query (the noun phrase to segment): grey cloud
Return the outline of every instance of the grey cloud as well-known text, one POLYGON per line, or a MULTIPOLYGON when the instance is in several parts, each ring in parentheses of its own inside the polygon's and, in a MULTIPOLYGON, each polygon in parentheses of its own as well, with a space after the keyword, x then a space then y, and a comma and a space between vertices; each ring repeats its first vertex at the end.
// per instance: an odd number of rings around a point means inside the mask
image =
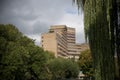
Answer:
POLYGON ((61 16, 62 17, 64 13, 64 8, 69 4, 65 4, 71 2, 68 0, 62 0, 64 1, 56 0, 51 0, 53 1, 49 0, 2 0, 2 2, 0 4, 1 5, 0 8, 0 23, 10 23, 16 25, 24 34, 25 32, 25 34, 30 32, 29 30, 33 29, 32 31, 36 32, 35 33, 43 31, 41 30, 45 31, 48 27, 46 26, 54 24, 56 20, 59 20, 61 16), (33 25, 29 25, 33 20, 36 23, 33 25), (42 22, 38 22, 38 18, 41 20, 39 21, 43 20, 42 22), (44 26, 44 30, 43 28, 42 26, 44 26))
POLYGON ((34 27, 32 31, 34 34, 39 33, 41 33, 48 32, 49 26, 48 24, 44 23, 42 23, 38 21, 39 22, 37 22, 33 25, 34 27))
MULTIPOLYGON (((47 32, 49 28, 50 25, 53 25, 60 21, 61 21, 62 18, 66 12, 65 10, 68 9, 72 9, 73 5, 72 7, 72 0, 1 0, 0 5, 0 24, 12 24, 18 27, 19 30, 25 34, 31 35, 35 34, 39 34, 45 32, 47 32)), ((79 34, 76 36, 84 36, 80 34, 79 34)), ((77 41, 83 41, 78 39, 77 39, 77 41)), ((78 38, 82 39, 79 37, 78 37, 78 38)))

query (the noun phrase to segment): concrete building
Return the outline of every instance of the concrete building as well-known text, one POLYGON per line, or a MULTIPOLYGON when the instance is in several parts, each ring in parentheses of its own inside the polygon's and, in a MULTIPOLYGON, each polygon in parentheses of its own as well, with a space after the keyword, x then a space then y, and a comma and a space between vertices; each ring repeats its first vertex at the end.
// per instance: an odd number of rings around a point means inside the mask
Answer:
POLYGON ((42 41, 41 39, 42 47, 45 51, 46 50, 53 52, 55 55, 56 57, 57 55, 57 43, 56 39, 57 35, 56 33, 46 33, 42 34, 42 38, 41 36, 42 41))
POLYGON ((54 53, 56 57, 72 58, 75 58, 76 60, 79 59, 79 56, 80 52, 78 51, 81 51, 86 48, 84 48, 85 45, 81 44, 76 44, 75 40, 76 42, 75 32, 75 28, 71 28, 66 26, 67 25, 53 25, 55 26, 51 26, 48 33, 43 33, 41 36, 41 41, 42 47, 45 51, 46 50, 50 51, 54 53), (82 47, 83 46, 83 49, 82 47))
POLYGON ((42 36, 41 40, 42 42, 41 41, 43 49, 46 50, 50 51, 54 53, 57 58, 58 56, 61 57, 67 58, 68 57, 67 54, 68 56, 67 45, 67 27, 64 25, 58 25, 60 26, 57 25, 55 26, 51 26, 48 33, 44 33, 40 36, 42 36))

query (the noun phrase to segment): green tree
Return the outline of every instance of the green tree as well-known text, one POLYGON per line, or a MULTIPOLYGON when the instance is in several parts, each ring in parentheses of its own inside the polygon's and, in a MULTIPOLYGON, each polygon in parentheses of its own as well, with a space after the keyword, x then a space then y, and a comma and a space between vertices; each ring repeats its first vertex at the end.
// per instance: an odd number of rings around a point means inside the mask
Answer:
MULTIPOLYGON (((0 45, 0 75, 1 73, 0 78, 0 80, 7 80, 14 79, 12 80, 16 79, 17 80, 15 77, 15 76, 22 76, 22 74, 20 74, 19 73, 22 73, 20 70, 17 74, 19 75, 15 74, 17 71, 18 69, 16 68, 20 66, 18 65, 22 65, 22 63, 21 58, 18 58, 19 55, 12 55, 17 53, 15 52, 18 52, 17 46, 18 47, 19 46, 14 43, 15 42, 19 39, 20 39, 21 34, 22 35, 17 29, 15 26, 8 24, 10 25, 6 25, 0 24, 0 43, 3 45, 0 45), (18 61, 20 61, 20 63, 16 63, 18 61), (14 62, 15 64, 13 65, 14 62), (15 50, 16 48, 17 50, 15 50)), ((25 78, 23 77, 25 76, 21 77, 21 78, 25 78)))
POLYGON ((93 62, 90 50, 87 50, 83 51, 80 53, 78 63, 80 68, 80 72, 81 70, 85 76, 88 77, 93 77, 94 76, 93 71, 93 62))
POLYGON ((64 65, 65 65, 64 69, 65 73, 65 78, 69 79, 72 78, 73 78, 73 79, 78 77, 79 72, 79 68, 78 64, 74 61, 70 59, 66 59, 68 60, 64 60, 64 65))
MULTIPOLYGON (((114 46, 116 45, 115 44, 119 45, 116 41, 115 43, 115 38, 117 37, 117 41, 119 41, 119 38, 117 34, 119 33, 115 33, 118 32, 118 25, 116 25, 118 20, 117 21, 118 16, 117 15, 117 11, 116 6, 117 0, 73 0, 76 4, 77 2, 78 7, 82 7, 82 8, 84 12, 84 28, 86 37, 86 41, 88 37, 90 47, 92 54, 94 64, 95 78, 97 80, 114 80, 115 76, 115 69, 114 65, 115 63, 114 58, 115 48, 118 50, 119 50, 119 46, 117 47, 114 46), (115 31, 116 31, 117 32, 113 32, 115 31)), ((116 51, 118 52, 120 51, 116 51)))
POLYGON ((79 72, 79 68, 77 64, 77 63, 74 62, 68 59, 69 60, 61 58, 60 58, 56 58, 50 61, 49 62, 48 64, 50 72, 52 73, 52 77, 51 80, 56 80, 61 79, 59 80, 66 78, 68 79, 73 78, 77 78, 79 72))
POLYGON ((60 78, 60 79, 64 77, 64 70, 63 72, 64 67, 63 63, 61 59, 56 58, 56 59, 51 60, 48 64, 49 64, 48 67, 49 65, 49 69, 52 74, 52 80, 56 80, 60 78))
POLYGON ((0 49, 0 80, 49 80, 45 78, 49 78, 47 74, 48 74, 48 71, 46 67, 47 61, 54 57, 49 53, 51 52, 47 52, 43 50, 43 49, 39 47, 34 44, 34 40, 30 39, 22 34, 15 26, 11 25, 12 24, 6 25, 0 24, 0 44, 1 42, 0 49))

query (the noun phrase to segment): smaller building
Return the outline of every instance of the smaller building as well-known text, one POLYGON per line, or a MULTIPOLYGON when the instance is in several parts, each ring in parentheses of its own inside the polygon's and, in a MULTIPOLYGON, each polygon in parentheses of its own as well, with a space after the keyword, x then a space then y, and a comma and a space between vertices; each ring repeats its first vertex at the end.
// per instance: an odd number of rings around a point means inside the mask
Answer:
POLYGON ((74 58, 76 62, 79 58, 79 56, 81 52, 86 50, 89 49, 89 45, 86 43, 81 43, 83 44, 77 43, 73 45, 75 46, 73 48, 75 52, 70 54, 69 53, 69 58, 74 58))

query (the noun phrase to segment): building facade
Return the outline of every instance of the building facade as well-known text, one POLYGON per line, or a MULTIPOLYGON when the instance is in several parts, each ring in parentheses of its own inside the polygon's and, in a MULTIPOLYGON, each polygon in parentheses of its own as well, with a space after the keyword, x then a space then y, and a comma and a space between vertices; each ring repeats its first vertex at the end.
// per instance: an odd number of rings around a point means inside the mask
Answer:
POLYGON ((67 58, 68 53, 67 48, 67 27, 64 25, 58 25, 54 26, 51 26, 48 33, 44 33, 40 36, 42 36, 41 39, 42 43, 41 41, 43 49, 46 50, 50 51, 54 53, 56 57, 62 57, 67 58))
POLYGON ((73 58, 78 59, 79 57, 80 52, 78 51, 81 51, 80 44, 76 44, 75 40, 76 42, 75 32, 75 28, 71 28, 66 26, 67 25, 53 25, 55 26, 51 26, 48 33, 43 33, 41 36, 41 41, 42 47, 45 51, 46 50, 53 52, 55 55, 55 57, 60 57, 69 58, 73 58))

